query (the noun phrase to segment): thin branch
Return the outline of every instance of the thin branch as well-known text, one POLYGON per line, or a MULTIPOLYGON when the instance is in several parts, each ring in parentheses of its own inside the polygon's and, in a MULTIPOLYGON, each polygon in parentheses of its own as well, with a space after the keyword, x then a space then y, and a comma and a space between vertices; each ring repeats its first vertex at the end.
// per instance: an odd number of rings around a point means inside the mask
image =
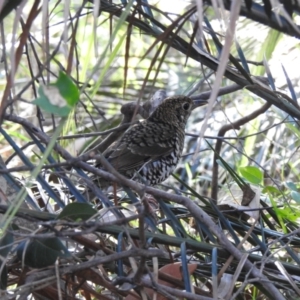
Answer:
MULTIPOLYGON (((157 249, 153 249, 147 250, 134 248, 127 251, 122 251, 122 252, 104 256, 101 257, 97 256, 90 260, 86 262, 82 262, 78 264, 59 268, 59 272, 62 276, 68 274, 95 267, 102 264, 106 264, 110 262, 114 262, 119 259, 123 259, 131 257, 138 257, 136 256, 152 258, 153 257, 165 257, 164 251, 157 249)), ((27 292, 32 292, 33 290, 37 290, 41 288, 41 283, 45 284, 43 287, 52 284, 56 281, 55 270, 53 269, 49 269, 44 271, 39 271, 27 276, 26 283, 19 287, 13 290, 16 296, 27 292), (45 279, 48 281, 45 283, 45 279)))
POLYGON ((41 0, 35 0, 30 12, 26 23, 24 27, 23 28, 22 33, 20 37, 20 42, 15 54, 14 66, 14 70, 11 70, 11 71, 7 78, 7 81, 0 106, 0 125, 2 124, 3 120, 3 116, 7 104, 7 100, 10 92, 12 81, 12 76, 13 76, 12 72, 16 72, 20 62, 23 52, 23 48, 26 43, 29 33, 32 24, 34 20, 38 15, 40 11, 41 10, 37 8, 41 0))
MULTIPOLYGON (((218 133, 218 137, 224 137, 227 131, 234 129, 238 130, 240 127, 264 113, 271 107, 271 104, 267 102, 260 108, 248 115, 232 123, 224 125, 219 131, 218 133)), ((218 187, 218 165, 217 160, 220 155, 220 153, 223 141, 222 139, 218 138, 216 144, 214 152, 213 165, 212 186, 211 198, 216 202, 217 202, 218 187)))

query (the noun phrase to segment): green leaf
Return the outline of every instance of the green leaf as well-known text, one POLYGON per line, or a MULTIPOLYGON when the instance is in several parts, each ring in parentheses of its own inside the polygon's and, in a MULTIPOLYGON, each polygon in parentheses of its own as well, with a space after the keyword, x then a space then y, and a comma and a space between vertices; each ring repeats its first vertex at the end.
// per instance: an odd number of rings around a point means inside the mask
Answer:
POLYGON ((34 239, 28 243, 25 241, 20 244, 17 250, 17 255, 20 260, 24 260, 25 265, 34 268, 43 268, 48 266, 53 265, 58 257, 65 258, 70 257, 70 254, 67 249, 58 238, 54 237, 52 238, 34 239), (25 250, 25 256, 23 254, 25 250))
POLYGON ((262 193, 269 193, 277 195, 280 195, 281 194, 280 189, 279 191, 276 187, 272 186, 267 186, 263 188, 262 193))
POLYGON ((256 167, 250 166, 246 166, 248 167, 240 167, 239 170, 242 176, 248 181, 253 184, 258 184, 262 183, 263 177, 263 173, 256 167))
POLYGON ((67 75, 60 71, 58 78, 56 82, 47 86, 41 84, 38 90, 39 97, 32 102, 33 103, 39 106, 46 111, 53 114, 63 117, 67 116, 79 100, 79 92, 76 86, 67 75))
POLYGON ((276 214, 282 218, 283 219, 288 220, 292 222, 297 221, 297 220, 300 216, 300 212, 298 212, 295 210, 290 209, 292 208, 286 207, 282 209, 277 209, 276 214))
POLYGON ((47 86, 45 86, 41 85, 38 90, 40 97, 31 102, 41 107, 41 108, 49 113, 50 113, 63 117, 67 116, 70 112, 72 108, 68 106, 67 103, 62 96, 61 96, 57 87, 47 86))
POLYGON ((299 129, 292 124, 287 123, 286 126, 286 127, 292 131, 297 138, 300 138, 300 133, 299 129))
POLYGON ((299 205, 300 203, 300 193, 295 191, 291 191, 291 196, 293 200, 295 200, 299 205))
POLYGON ((61 95, 66 101, 68 105, 72 108, 76 105, 79 99, 79 91, 77 87, 71 79, 64 73, 60 71, 58 79, 55 83, 50 85, 57 87, 61 95))
POLYGON ((296 185, 296 184, 290 181, 286 182, 285 181, 286 186, 291 190, 297 192, 298 190, 298 189, 296 185))
POLYGON ((90 204, 74 202, 67 205, 58 216, 58 219, 70 219, 75 221, 78 220, 86 220, 98 213, 98 211, 92 208, 90 204))

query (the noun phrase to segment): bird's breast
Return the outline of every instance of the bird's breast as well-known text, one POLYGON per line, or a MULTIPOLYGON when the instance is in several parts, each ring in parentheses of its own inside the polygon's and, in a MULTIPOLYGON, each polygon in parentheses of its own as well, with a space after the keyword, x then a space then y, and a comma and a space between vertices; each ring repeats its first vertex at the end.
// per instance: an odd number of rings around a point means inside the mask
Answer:
POLYGON ((143 166, 139 173, 145 183, 149 185, 155 185, 160 183, 169 177, 176 167, 181 157, 182 152, 184 144, 184 133, 177 132, 174 136, 173 140, 172 145, 173 150, 167 154, 158 157, 153 159, 147 163, 143 166))

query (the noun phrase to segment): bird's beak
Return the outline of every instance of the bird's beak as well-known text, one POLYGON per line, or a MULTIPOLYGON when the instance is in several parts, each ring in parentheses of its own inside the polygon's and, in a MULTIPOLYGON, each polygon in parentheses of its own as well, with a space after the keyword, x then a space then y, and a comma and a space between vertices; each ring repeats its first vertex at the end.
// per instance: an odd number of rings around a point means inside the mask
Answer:
POLYGON ((200 100, 195 100, 193 101, 193 105, 192 109, 194 109, 201 106, 205 105, 209 102, 208 101, 203 99, 198 99, 200 100))

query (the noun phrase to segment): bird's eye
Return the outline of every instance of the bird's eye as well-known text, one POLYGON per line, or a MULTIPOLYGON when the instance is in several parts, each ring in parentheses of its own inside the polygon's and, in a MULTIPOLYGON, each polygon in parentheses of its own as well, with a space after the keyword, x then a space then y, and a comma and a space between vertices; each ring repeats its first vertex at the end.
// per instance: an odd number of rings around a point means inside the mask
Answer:
POLYGON ((188 110, 190 108, 190 104, 186 102, 186 104, 185 102, 182 106, 184 110, 188 110))

